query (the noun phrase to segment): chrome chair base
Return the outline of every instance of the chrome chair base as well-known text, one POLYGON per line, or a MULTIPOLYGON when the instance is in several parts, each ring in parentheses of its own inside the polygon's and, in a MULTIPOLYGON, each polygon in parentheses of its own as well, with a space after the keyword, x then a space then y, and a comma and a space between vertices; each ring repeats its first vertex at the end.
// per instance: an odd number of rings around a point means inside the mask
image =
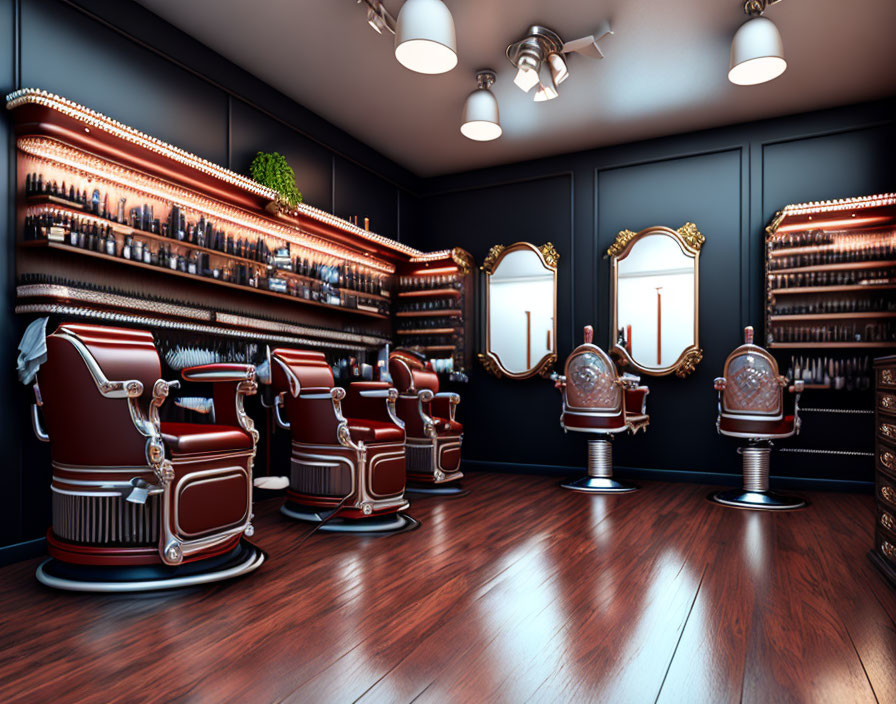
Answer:
POLYGON ((615 479, 611 477, 602 477, 584 476, 577 480, 560 484, 564 488, 579 492, 588 493, 601 493, 605 494, 618 493, 628 493, 638 490, 637 486, 631 483, 615 479))
POLYGON ((50 558, 41 563, 36 570, 36 579, 46 586, 67 591, 111 593, 126 593, 156 591, 201 585, 225 580, 247 574, 257 569, 266 560, 266 553, 243 538, 235 549, 227 554, 189 563, 176 567, 157 565, 114 567, 77 565, 50 558))
POLYGON ((331 512, 288 502, 279 509, 283 515, 293 519, 313 524, 320 524, 319 532, 348 533, 358 535, 390 535, 413 530, 420 526, 420 522, 406 514, 400 512, 385 515, 359 519, 348 519, 337 517, 329 518, 331 512))
POLYGON ((456 497, 469 495, 470 491, 462 487, 459 482, 440 484, 414 483, 409 482, 406 486, 405 491, 406 494, 430 495, 456 497))
POLYGON ((781 495, 771 491, 748 491, 744 489, 731 489, 713 493, 709 498, 716 503, 731 507, 756 510, 791 510, 805 507, 808 503, 803 499, 793 496, 781 495))

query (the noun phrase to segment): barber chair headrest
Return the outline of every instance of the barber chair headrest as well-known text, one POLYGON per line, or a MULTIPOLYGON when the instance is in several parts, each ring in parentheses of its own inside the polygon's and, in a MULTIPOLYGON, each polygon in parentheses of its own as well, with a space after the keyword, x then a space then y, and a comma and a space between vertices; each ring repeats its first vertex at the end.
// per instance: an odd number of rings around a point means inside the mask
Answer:
POLYGON ((276 348, 271 353, 271 380, 276 393, 287 391, 294 397, 298 396, 301 391, 320 390, 333 388, 334 382, 332 370, 323 353, 283 348, 276 348))

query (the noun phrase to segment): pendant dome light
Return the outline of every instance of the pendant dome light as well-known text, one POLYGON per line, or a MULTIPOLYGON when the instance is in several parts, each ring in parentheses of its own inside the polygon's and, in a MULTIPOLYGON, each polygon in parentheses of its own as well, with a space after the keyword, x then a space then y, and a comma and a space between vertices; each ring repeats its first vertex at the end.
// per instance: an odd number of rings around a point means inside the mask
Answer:
POLYGON ((738 29, 732 41, 730 58, 729 81, 737 85, 755 85, 770 81, 778 77, 785 71, 787 64, 784 58, 783 43, 780 33, 774 23, 762 15, 768 4, 774 4, 768 0, 747 0, 743 9, 751 18, 738 29))
POLYGON ((457 65, 456 39, 454 23, 451 13, 441 0, 406 0, 399 12, 395 33, 395 55, 397 60, 407 68, 413 71, 426 74, 437 74, 449 71, 457 65))
POLYGON ((494 71, 488 70, 482 70, 476 74, 478 88, 469 95, 465 103, 463 114, 463 120, 460 130, 463 135, 474 141, 490 141, 496 139, 502 135, 502 130, 499 119, 499 112, 497 100, 490 90, 495 81, 496 75, 494 71))

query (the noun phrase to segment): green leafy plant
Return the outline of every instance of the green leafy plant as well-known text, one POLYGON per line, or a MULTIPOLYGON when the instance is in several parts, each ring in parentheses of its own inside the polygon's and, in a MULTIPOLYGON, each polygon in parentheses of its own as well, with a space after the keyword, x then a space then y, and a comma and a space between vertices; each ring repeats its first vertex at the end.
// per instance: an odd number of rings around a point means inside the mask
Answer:
POLYGON ((294 209, 302 200, 302 194, 298 191, 295 181, 295 175, 293 170, 289 165, 285 157, 276 152, 268 153, 258 151, 250 166, 250 175, 252 179, 278 192, 284 204, 294 209))

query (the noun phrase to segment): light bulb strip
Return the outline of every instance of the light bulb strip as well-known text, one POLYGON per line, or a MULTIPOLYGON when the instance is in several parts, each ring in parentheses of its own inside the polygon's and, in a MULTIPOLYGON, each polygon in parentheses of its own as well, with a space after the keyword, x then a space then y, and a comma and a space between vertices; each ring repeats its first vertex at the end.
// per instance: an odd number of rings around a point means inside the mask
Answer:
MULTIPOLYGON (((85 124, 178 162, 232 185, 241 188, 270 201, 278 201, 280 197, 276 191, 266 187, 253 180, 123 124, 109 117, 55 94, 40 90, 27 88, 18 90, 7 95, 7 109, 11 110, 26 104, 35 104, 54 110, 85 124)), ((303 215, 403 254, 414 256, 422 254, 419 250, 386 237, 361 228, 331 214, 303 203, 287 212, 296 216, 303 215)))
POLYGON ((17 140, 17 149, 31 156, 53 164, 74 170, 86 178, 96 179, 110 185, 126 187, 140 192, 148 196, 190 209, 219 220, 224 220, 238 227, 249 229, 259 234, 276 238, 314 251, 323 255, 347 260, 383 273, 392 274, 396 271, 394 265, 376 259, 369 255, 364 256, 336 247, 297 228, 293 230, 267 221, 235 208, 204 197, 187 190, 107 161, 51 139, 40 137, 24 137, 17 140))
POLYGON ((785 216, 794 215, 813 214, 823 212, 830 212, 896 205, 896 193, 887 193, 853 198, 822 201, 815 201, 798 204, 792 204, 785 207, 782 212, 785 216))

